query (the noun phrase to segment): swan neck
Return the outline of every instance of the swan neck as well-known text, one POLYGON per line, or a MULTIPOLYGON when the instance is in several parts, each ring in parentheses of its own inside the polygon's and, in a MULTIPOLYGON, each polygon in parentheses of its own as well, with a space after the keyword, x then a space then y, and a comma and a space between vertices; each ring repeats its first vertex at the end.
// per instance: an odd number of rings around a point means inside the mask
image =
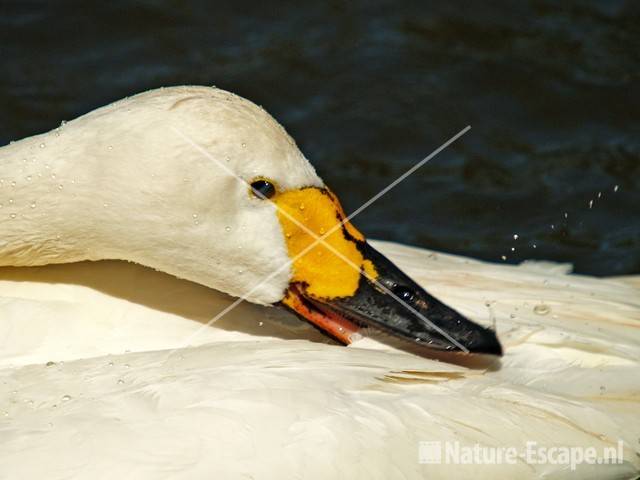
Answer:
MULTIPOLYGON (((95 220, 87 209, 88 204, 94 206, 99 196, 89 171, 95 160, 88 156, 80 158, 81 147, 64 141, 60 128, 51 132, 21 140, 0 148, 0 265, 26 266, 100 259, 103 255, 98 247, 95 220)), ((106 199, 102 203, 108 205, 106 199)))

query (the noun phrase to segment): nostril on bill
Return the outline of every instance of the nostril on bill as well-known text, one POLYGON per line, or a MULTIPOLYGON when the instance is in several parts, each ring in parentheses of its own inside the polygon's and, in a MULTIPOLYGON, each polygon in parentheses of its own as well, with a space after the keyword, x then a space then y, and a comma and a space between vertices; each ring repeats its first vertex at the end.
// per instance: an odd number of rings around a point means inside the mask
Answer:
POLYGON ((414 303, 417 298, 417 293, 412 289, 408 287, 401 285, 396 284, 391 290, 393 294, 401 300, 409 304, 414 303))

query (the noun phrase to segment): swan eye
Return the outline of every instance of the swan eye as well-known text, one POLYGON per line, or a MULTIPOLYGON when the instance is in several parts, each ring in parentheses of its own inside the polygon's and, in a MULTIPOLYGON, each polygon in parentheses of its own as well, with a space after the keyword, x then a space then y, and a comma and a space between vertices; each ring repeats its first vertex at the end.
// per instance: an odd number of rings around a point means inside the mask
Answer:
POLYGON ((271 182, 267 180, 263 179, 252 181, 251 186, 252 192, 257 198, 264 199, 262 200, 271 198, 275 195, 276 191, 275 185, 271 182))

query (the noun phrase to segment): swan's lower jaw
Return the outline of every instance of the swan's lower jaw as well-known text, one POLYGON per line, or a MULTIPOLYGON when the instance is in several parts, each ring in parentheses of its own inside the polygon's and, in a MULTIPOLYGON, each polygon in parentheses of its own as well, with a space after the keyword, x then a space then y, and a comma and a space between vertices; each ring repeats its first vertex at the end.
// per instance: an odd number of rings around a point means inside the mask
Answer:
POLYGON ((363 242, 362 249, 364 256, 375 265, 377 276, 374 281, 363 271, 356 291, 353 295, 334 298, 318 298, 307 293, 306 285, 295 283, 290 286, 282 302, 283 306, 291 310, 340 342, 350 344, 360 325, 370 326, 384 331, 417 345, 432 349, 496 355, 502 355, 502 348, 494 331, 474 323, 426 292, 402 272, 392 263, 369 245, 363 242), (393 292, 412 292, 410 300, 393 292))
POLYGON ((304 293, 304 286, 295 284, 292 284, 288 290, 284 299, 282 300, 281 305, 306 320, 326 334, 341 343, 347 345, 351 343, 360 326, 353 322, 346 316, 327 308, 304 293))

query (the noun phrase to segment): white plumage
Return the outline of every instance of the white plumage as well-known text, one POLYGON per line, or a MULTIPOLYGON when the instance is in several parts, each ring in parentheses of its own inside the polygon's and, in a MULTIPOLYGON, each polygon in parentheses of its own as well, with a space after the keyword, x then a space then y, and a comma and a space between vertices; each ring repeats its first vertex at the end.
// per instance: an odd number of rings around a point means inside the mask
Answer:
POLYGON ((0 336, 4 340, 0 413, 0 463, 7 478, 335 478, 635 478, 640 470, 638 455, 639 407, 640 296, 632 281, 574 276, 553 265, 501 266, 377 241, 376 246, 433 292, 480 323, 494 320, 507 353, 495 364, 467 367, 421 358, 366 339, 346 348, 328 344, 318 332, 279 310, 244 304, 220 324, 205 328, 188 348, 183 342, 232 300, 209 289, 131 264, 114 262, 1 270, 0 297, 3 315, 0 336), (578 465, 575 473, 563 465, 431 465, 418 464, 418 441, 458 441, 462 444, 526 448, 524 442, 533 441, 542 446, 578 446, 602 448, 615 445, 623 439, 625 463, 613 465, 578 465), (551 310, 543 315, 534 312, 542 302, 551 310))

